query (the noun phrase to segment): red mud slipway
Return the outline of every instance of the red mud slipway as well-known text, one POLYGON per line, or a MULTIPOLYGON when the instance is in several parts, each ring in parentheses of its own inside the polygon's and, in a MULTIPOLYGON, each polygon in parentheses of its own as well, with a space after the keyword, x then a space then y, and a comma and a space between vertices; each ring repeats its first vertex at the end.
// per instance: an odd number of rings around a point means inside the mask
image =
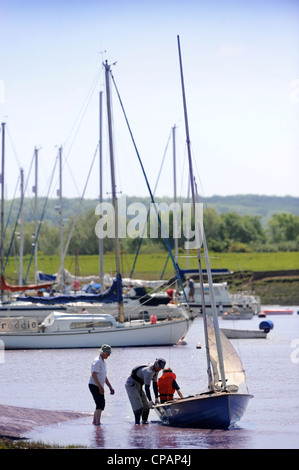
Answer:
POLYGON ((39 426, 47 426, 81 418, 91 415, 88 413, 72 412, 48 410, 28 408, 19 407, 4 405, 0 405, 0 437, 5 437, 18 439, 22 437, 27 433, 39 426))

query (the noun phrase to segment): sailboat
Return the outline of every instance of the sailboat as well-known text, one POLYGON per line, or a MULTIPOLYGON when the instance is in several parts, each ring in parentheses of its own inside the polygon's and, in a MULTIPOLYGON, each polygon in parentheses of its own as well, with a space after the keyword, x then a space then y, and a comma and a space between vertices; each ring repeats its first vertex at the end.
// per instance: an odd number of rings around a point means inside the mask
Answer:
MULTIPOLYGON (((207 316, 204 303, 203 307, 203 320, 205 339, 205 348, 207 364, 208 385, 205 391, 182 399, 178 399, 155 405, 154 408, 162 422, 166 425, 173 426, 218 429, 225 429, 233 425, 241 419, 252 395, 247 392, 244 372, 241 360, 232 345, 219 329, 215 298, 213 294, 213 286, 207 246, 204 231, 202 227, 202 240, 211 296, 212 310, 212 316, 207 316)), ((186 137, 188 153, 189 169, 192 193, 193 208, 194 214, 196 209, 195 185, 192 166, 189 131, 182 65, 180 41, 177 36, 185 121, 186 137)), ((197 251, 198 267, 200 282, 203 289, 203 278, 200 248, 201 240, 199 240, 197 251)))
MULTIPOLYGON (((114 165, 112 125, 110 101, 110 67, 106 61, 105 71, 107 107, 111 171, 112 201, 115 212, 115 244, 116 274, 115 283, 111 286, 109 294, 114 294, 118 305, 118 322, 110 314, 73 314, 52 312, 40 323, 34 318, 23 317, 15 318, 0 318, 0 340, 6 349, 39 349, 74 348, 95 348, 102 344, 107 343, 114 347, 174 345, 186 335, 194 319, 186 309, 182 310, 182 316, 175 318, 152 322, 144 320, 139 320, 128 322, 124 322, 124 312, 120 266, 117 204, 114 165)), ((101 296, 105 298, 105 292, 101 296)))

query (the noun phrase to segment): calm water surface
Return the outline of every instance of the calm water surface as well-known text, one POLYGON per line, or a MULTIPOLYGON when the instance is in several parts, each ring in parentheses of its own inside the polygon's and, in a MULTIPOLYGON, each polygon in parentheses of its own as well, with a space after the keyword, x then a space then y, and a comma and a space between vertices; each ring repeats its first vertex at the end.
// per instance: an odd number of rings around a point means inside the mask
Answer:
MULTIPOLYGON (((201 318, 197 319, 186 337, 187 344, 182 346, 151 348, 115 348, 107 361, 108 377, 116 391, 113 397, 106 391, 106 408, 103 413, 102 426, 96 427, 91 424, 92 417, 85 418, 53 426, 41 427, 26 436, 31 439, 64 446, 69 444, 82 445, 89 448, 124 449, 294 449, 299 447, 299 316, 296 312, 290 316, 269 316, 275 326, 266 339, 232 340, 242 360, 247 378, 248 392, 254 395, 242 419, 234 429, 222 431, 170 428, 160 424, 154 410, 150 414, 150 425, 135 426, 133 416, 124 386, 127 377, 134 366, 163 357, 174 370, 183 395, 201 392, 207 386, 205 350, 196 347, 199 343, 204 347, 204 338, 201 318)), ((93 414, 94 404, 88 388, 91 362, 98 354, 98 349, 4 351, 4 361, 0 365, 0 404, 58 410, 89 412, 93 414)), ((251 320, 231 321, 220 319, 220 327, 228 327, 257 329, 262 319, 255 317, 251 320)))

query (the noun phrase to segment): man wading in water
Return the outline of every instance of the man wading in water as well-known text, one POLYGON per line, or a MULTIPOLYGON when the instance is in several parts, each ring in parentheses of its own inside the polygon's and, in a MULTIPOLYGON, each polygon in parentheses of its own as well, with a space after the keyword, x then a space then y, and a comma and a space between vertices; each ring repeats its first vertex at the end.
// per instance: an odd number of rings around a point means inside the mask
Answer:
POLYGON ((92 363, 91 370, 91 374, 89 382, 89 388, 92 395, 94 399, 96 405, 96 409, 94 413, 94 417, 93 424, 100 425, 101 415, 105 407, 104 385, 106 384, 110 389, 110 394, 114 394, 115 392, 110 383, 107 377, 106 365, 104 361, 110 356, 111 352, 111 346, 103 344, 99 351, 100 353, 99 357, 95 358, 94 362, 92 363))
POLYGON ((157 360, 153 363, 138 366, 133 369, 131 374, 128 378, 125 385, 126 389, 135 417, 135 424, 140 424, 140 420, 142 416, 142 423, 146 425, 150 409, 154 404, 151 397, 150 388, 151 381, 153 383, 153 388, 155 396, 155 403, 158 403, 158 392, 157 381, 159 372, 165 367, 166 361, 163 359, 155 359, 157 360), (145 394, 144 392, 142 386, 145 385, 145 394))

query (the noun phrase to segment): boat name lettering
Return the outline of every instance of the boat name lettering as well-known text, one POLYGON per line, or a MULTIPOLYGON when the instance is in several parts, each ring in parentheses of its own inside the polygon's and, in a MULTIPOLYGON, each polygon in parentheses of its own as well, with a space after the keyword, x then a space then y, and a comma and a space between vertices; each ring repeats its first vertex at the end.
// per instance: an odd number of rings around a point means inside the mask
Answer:
POLYGON ((27 331, 38 331, 38 323, 36 318, 34 317, 26 318, 4 318, 0 319, 0 331, 6 332, 27 331))

